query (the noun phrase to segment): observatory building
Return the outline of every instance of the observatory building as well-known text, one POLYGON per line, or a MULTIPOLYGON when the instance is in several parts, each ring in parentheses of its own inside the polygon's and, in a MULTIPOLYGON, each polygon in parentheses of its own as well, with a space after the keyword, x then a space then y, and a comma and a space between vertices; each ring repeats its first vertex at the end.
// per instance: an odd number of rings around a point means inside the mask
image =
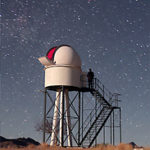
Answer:
POLYGON ((62 86, 66 86, 70 89, 71 88, 80 88, 81 86, 80 78, 82 73, 81 66, 81 61, 79 56, 73 48, 67 45, 60 45, 62 46, 52 48, 48 51, 47 56, 46 56, 39 58, 39 60, 45 67, 45 87, 52 89, 52 88, 55 89, 58 87, 62 86))
MULTIPOLYGON (((45 56, 39 58, 40 63, 44 66, 45 76, 44 116, 43 123, 43 142, 50 140, 50 145, 69 146, 76 146, 89 147, 97 143, 98 136, 102 129, 105 129, 105 126, 110 118, 110 143, 114 145, 115 139, 114 135, 115 131, 114 116, 114 111, 119 109, 119 119, 121 120, 121 109, 118 106, 118 94, 113 94, 105 88, 103 84, 99 80, 95 78, 93 80, 93 86, 91 87, 88 86, 87 72, 83 72, 81 68, 81 60, 78 54, 71 46, 67 45, 60 45, 50 49, 45 56), (86 93, 89 93, 92 98, 91 99, 89 105, 84 99, 86 93), (45 140, 46 134, 46 123, 49 122, 49 136, 45 140), (55 92, 55 98, 51 98, 50 92, 55 92), (48 106, 47 97, 51 100, 48 106), (87 110, 85 107, 88 107, 88 112, 87 110)), ((118 126, 120 127, 120 142, 121 140, 121 121, 120 121, 118 126)), ((103 137, 105 138, 105 134, 103 137)))

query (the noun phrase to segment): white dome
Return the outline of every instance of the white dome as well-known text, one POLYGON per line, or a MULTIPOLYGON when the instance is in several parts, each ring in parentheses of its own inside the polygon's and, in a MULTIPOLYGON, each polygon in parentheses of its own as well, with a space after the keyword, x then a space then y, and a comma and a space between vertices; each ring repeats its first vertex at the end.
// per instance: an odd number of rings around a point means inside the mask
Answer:
POLYGON ((79 66, 80 68, 81 64, 81 61, 79 56, 72 47, 64 45, 65 46, 62 46, 59 48, 57 50, 54 57, 54 62, 56 62, 56 65, 66 65, 79 66))

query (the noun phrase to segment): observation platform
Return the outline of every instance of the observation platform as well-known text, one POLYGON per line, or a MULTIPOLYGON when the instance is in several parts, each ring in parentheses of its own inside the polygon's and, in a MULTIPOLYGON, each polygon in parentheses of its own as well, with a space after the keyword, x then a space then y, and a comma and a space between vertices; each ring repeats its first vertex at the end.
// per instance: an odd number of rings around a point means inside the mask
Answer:
MULTIPOLYGON (((89 92, 94 91, 94 88, 82 87, 80 88, 72 86, 63 86, 64 87, 70 91, 74 91, 85 92, 89 92)), ((62 88, 62 86, 61 86, 49 86, 45 88, 48 90, 57 91, 57 90, 62 88)))

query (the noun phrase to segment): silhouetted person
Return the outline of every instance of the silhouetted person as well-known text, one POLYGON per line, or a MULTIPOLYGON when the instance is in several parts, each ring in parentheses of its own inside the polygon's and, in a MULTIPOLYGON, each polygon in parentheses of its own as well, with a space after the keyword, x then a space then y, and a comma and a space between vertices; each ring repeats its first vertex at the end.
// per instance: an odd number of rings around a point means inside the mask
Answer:
POLYGON ((87 75, 89 88, 93 88, 93 84, 94 74, 91 69, 90 67, 88 74, 87 75))

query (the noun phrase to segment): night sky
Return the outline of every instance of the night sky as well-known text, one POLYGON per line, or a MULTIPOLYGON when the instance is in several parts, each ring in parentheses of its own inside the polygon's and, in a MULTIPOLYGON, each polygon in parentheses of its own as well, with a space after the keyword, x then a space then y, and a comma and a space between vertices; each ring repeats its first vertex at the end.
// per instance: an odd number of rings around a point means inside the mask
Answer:
POLYGON ((120 93, 122 112, 122 124, 123 142, 127 143, 133 141, 139 145, 150 145, 150 0, 42 0, 1 0, 0 18, 1 18, 1 39, 0 62, 0 135, 7 138, 30 137, 41 142, 43 135, 34 130, 36 123, 42 120, 43 108, 43 95, 40 91, 44 86, 44 75, 43 66, 38 62, 37 58, 41 56, 45 56, 49 48, 62 44, 66 44, 70 45, 77 51, 81 58, 82 62, 82 70, 87 71, 90 66, 94 72, 96 77, 111 91, 120 93))

